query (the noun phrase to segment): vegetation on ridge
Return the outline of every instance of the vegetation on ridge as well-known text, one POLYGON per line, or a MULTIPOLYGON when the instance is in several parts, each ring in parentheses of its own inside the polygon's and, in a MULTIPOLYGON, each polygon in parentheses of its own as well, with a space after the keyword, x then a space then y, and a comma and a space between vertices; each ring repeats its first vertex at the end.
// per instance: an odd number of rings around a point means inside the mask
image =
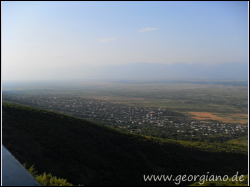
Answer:
MULTIPOLYGON (((56 176, 52 176, 52 174, 50 173, 48 174, 45 172, 40 175, 38 175, 36 170, 35 169, 34 165, 33 165, 29 168, 27 168, 26 163, 24 164, 23 165, 30 174, 43 186, 72 186, 74 185, 66 181, 68 180, 66 179, 57 178, 56 176)), ((79 184, 78 186, 80 186, 79 184)))
POLYGON ((95 124, 82 119, 47 111, 4 102, 3 105, 3 145, 22 163, 27 162, 28 166, 35 164, 39 173, 45 171, 61 178, 67 178, 69 182, 73 184, 98 185, 162 185, 174 184, 172 181, 163 183, 153 182, 145 182, 142 175, 153 174, 177 175, 186 174, 204 174, 208 172, 222 175, 226 174, 230 176, 234 175, 237 171, 241 174, 246 174, 248 169, 247 164, 247 151, 244 145, 224 144, 176 141, 172 140, 167 140, 126 133, 122 132, 95 124))

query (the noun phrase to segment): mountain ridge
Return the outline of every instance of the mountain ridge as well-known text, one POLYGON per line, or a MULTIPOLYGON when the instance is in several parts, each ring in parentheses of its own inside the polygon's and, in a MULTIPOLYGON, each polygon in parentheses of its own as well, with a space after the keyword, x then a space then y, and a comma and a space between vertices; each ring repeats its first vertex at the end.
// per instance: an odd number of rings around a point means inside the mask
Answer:
MULTIPOLYGON (((96 66, 92 65, 73 65, 68 67, 44 68, 40 68, 37 70, 24 75, 25 79, 29 81, 29 75, 31 80, 78 80, 88 79, 101 80, 105 79, 122 80, 146 80, 177 79, 204 79, 204 78, 217 80, 226 79, 232 80, 239 79, 248 80, 248 63, 235 63, 213 64, 195 64, 179 63, 171 64, 149 63, 141 62, 143 63, 137 63, 117 65, 96 66)), ((8 78, 11 80, 11 77, 8 78)))
POLYGON ((33 108, 16 104, 3 102, 3 145, 22 163, 26 162, 30 165, 34 164, 38 171, 51 173, 56 176, 68 179, 68 181, 74 184, 95 185, 163 185, 170 185, 174 182, 156 183, 143 181, 143 175, 152 174, 167 174, 171 175, 192 174, 204 174, 208 171, 219 174, 224 174, 233 175, 237 171, 244 174, 247 173, 247 152, 241 152, 240 146, 231 147, 226 145, 181 142, 181 141, 166 140, 124 133, 78 118, 40 109, 33 108))

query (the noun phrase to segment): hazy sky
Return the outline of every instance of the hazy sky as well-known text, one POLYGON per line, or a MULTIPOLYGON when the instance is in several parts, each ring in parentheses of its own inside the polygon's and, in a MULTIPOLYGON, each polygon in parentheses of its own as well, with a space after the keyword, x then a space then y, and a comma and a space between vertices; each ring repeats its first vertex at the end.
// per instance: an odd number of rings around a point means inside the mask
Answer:
POLYGON ((2 79, 21 79, 26 77, 35 76, 34 72, 48 68, 98 65, 111 65, 128 64, 140 62, 173 64, 179 62, 183 62, 191 64, 203 63, 207 64, 235 62, 248 62, 248 2, 2 2, 2 36, 1 40, 2 50, 2 79))

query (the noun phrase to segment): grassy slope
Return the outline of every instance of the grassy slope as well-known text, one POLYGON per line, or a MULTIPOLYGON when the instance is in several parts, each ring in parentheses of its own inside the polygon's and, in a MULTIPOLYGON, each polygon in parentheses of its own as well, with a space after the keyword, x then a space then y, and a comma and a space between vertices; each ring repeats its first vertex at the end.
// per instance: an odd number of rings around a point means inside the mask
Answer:
POLYGON ((248 137, 241 137, 239 138, 230 140, 226 143, 231 144, 242 146, 240 145, 242 145, 246 147, 248 146, 248 137))
POLYGON ((229 145, 193 143, 172 141, 134 135, 124 133, 95 124, 81 119, 46 111, 9 103, 3 103, 3 143, 21 163, 34 164, 38 171, 50 173, 59 177, 68 179, 68 181, 74 184, 95 185, 156 185, 156 183, 143 182, 143 174, 204 174, 208 173, 234 175, 237 171, 241 174, 247 174, 247 151, 245 147, 229 145))

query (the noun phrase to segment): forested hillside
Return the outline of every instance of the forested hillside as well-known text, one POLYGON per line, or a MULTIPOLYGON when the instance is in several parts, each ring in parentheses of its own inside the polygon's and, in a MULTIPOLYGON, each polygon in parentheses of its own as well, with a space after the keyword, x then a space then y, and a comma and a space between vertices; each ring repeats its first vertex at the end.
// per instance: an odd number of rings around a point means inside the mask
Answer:
POLYGON ((248 173, 248 162, 247 147, 243 145, 223 143, 221 144, 211 143, 187 142, 181 141, 167 140, 125 133, 109 128, 81 119, 48 111, 10 103, 3 102, 3 120, 2 124, 3 144, 21 163, 27 163, 28 166, 35 164, 35 168, 41 173, 46 172, 58 177, 67 179, 70 183, 88 185, 151 185, 164 185, 175 184, 172 182, 157 183, 155 182, 144 182, 143 175, 149 174, 174 175, 191 174, 202 175, 208 172, 219 175, 227 175, 232 176, 238 171, 240 175, 248 173))

